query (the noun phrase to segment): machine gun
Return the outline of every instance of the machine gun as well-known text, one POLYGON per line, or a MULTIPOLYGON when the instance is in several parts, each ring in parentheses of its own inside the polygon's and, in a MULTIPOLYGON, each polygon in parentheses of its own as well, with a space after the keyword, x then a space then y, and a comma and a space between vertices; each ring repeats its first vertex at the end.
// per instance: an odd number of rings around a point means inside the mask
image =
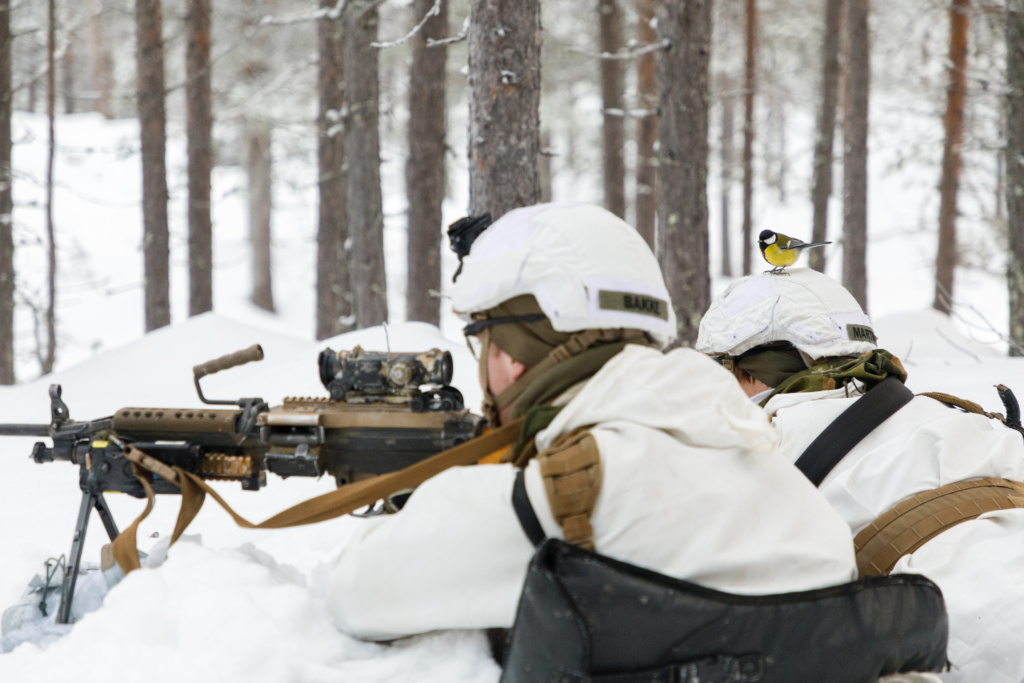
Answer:
MULTIPOLYGON (((197 395, 204 404, 234 406, 230 408, 122 408, 111 416, 89 421, 72 421, 59 384, 50 385, 51 415, 49 424, 0 424, 0 436, 49 437, 52 447, 37 441, 30 456, 37 464, 61 460, 78 465, 82 498, 56 623, 68 621, 90 513, 95 508, 112 542, 119 533, 103 493, 111 490, 140 498, 147 497, 142 483, 135 474, 128 452, 140 451, 170 467, 176 467, 207 480, 238 480, 244 490, 258 490, 265 485, 268 471, 281 477, 332 475, 339 486, 406 467, 476 436, 484 422, 465 408, 461 393, 450 385, 454 365, 450 352, 434 349, 420 353, 386 353, 365 351, 358 346, 351 351, 322 350, 318 359, 320 378, 330 397, 285 398, 282 405, 271 407, 260 398, 217 400, 205 398, 200 385, 201 378, 263 358, 262 348, 257 345, 193 367, 197 395)), ((151 484, 156 494, 180 494, 176 484, 156 475, 151 484)), ((381 508, 372 512, 395 511, 381 508)))

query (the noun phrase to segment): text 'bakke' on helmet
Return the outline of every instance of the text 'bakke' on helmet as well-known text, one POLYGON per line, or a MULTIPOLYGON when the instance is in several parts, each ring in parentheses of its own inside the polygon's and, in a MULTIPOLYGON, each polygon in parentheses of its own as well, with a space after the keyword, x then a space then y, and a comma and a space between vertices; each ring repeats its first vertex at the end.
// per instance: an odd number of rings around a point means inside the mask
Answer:
POLYGON ((453 310, 463 318, 490 309, 517 296, 532 294, 555 330, 565 332, 593 329, 630 328, 644 331, 664 347, 675 337, 676 319, 660 268, 647 243, 632 226, 601 207, 583 204, 548 203, 511 210, 492 224, 474 242, 451 292, 453 310))
POLYGON ((756 347, 775 342, 788 342, 814 360, 839 356, 858 356, 876 349, 876 339, 869 318, 852 295, 840 284, 828 276, 807 268, 789 268, 782 274, 763 273, 740 279, 732 283, 723 294, 717 297, 701 321, 696 349, 704 354, 736 356, 756 347))

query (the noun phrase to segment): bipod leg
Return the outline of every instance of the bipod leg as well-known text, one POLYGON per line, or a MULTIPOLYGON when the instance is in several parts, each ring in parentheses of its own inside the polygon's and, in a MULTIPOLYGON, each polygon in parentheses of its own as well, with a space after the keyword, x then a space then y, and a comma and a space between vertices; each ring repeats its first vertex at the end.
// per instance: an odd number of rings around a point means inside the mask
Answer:
POLYGON ((94 505, 97 511, 111 541, 115 540, 119 533, 108 505, 102 493, 96 493, 94 496, 94 505))
MULTIPOLYGON (((73 596, 77 580, 89 517, 93 507, 97 507, 97 494, 84 490, 68 563, 65 569, 64 581, 62 587, 61 600, 56 623, 61 624, 67 624, 69 620, 73 596)), ((109 517, 109 509, 103 500, 103 507, 109 517)))

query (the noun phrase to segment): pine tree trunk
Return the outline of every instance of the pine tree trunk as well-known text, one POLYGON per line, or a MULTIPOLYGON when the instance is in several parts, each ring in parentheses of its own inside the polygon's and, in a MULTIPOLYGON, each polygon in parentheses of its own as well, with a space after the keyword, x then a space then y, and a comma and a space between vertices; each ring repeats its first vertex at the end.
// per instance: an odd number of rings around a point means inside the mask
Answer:
POLYGON ((108 119, 112 117, 111 100, 113 84, 113 59, 105 36, 102 0, 92 0, 89 22, 89 69, 92 89, 94 93, 92 109, 100 113, 108 119))
POLYGON ((159 0, 136 0, 137 54, 138 85, 137 106, 140 123, 143 185, 143 228, 145 320, 146 332, 170 324, 169 285, 169 243, 167 206, 168 196, 165 161, 166 123, 161 4, 159 0))
MULTIPOLYGON (((617 59, 601 59, 600 64, 603 105, 603 168, 605 207, 619 217, 625 217, 625 173, 623 153, 624 143, 624 66, 622 61, 617 59)), ((617 0, 598 0, 600 52, 614 54, 623 46, 622 16, 617 0)))
POLYGON ((188 153, 188 192, 190 316, 212 310, 212 248, 211 181, 213 159, 210 56, 210 0, 190 0, 187 6, 186 25, 187 40, 186 51, 187 78, 186 83, 188 153))
POLYGON ((957 199, 961 166, 961 148, 963 137, 969 21, 969 0, 953 0, 950 10, 950 33, 946 113, 944 117, 945 137, 940 185, 939 235, 936 262, 936 282, 933 307, 946 314, 950 314, 954 293, 954 274, 958 259, 956 237, 957 199))
POLYGON ((541 194, 540 201, 546 203, 552 201, 552 166, 551 161, 553 154, 551 147, 551 139, 550 132, 546 129, 541 131, 540 150, 538 157, 538 175, 541 194))
MULTIPOLYGON (((658 105, 656 59, 655 53, 647 53, 637 59, 637 81, 638 99, 641 109, 650 113, 638 119, 636 129, 637 158, 636 165, 636 228, 652 249, 656 246, 657 184, 657 155, 654 149, 658 134, 656 110, 658 105)), ((636 0, 639 45, 653 44, 657 38, 655 30, 651 23, 655 13, 655 0, 636 0)))
POLYGON ((757 5, 756 0, 747 0, 746 21, 746 53, 744 91, 744 109, 743 178, 742 266, 743 276, 749 275, 752 271, 753 234, 752 211, 753 185, 754 104, 754 97, 756 85, 756 67, 758 24, 757 5))
POLYGON ((345 130, 345 149, 348 171, 348 205, 349 227, 352 243, 350 270, 354 299, 356 326, 360 328, 382 324, 388 320, 385 268, 383 249, 383 227, 378 124, 378 54, 370 44, 377 39, 378 17, 376 3, 369 0, 351 0, 344 12, 345 37, 346 98, 349 104, 345 130))
POLYGON ((847 28, 849 39, 847 88, 845 97, 846 109, 844 117, 844 160, 843 283, 867 313, 866 243, 867 239, 867 159, 868 107, 870 80, 870 53, 869 22, 870 0, 848 0, 847 28))
MULTIPOLYGON (((818 117, 814 156, 812 199, 813 208, 812 231, 812 242, 826 242, 829 200, 832 192, 832 176, 834 135, 838 102, 840 66, 840 48, 841 42, 838 38, 842 29, 845 0, 830 0, 826 5, 825 30, 822 43, 822 78, 820 107, 818 117)), ((820 248, 809 250, 809 267, 820 272, 824 272, 826 261, 825 251, 820 248)))
MULTIPOLYGON (((345 102, 344 37, 341 18, 329 15, 318 20, 319 67, 318 165, 319 171, 319 216, 317 246, 317 312, 316 339, 324 339, 349 330, 351 326, 352 296, 349 274, 349 257, 345 247, 348 231, 343 113, 345 102)), ((336 0, 320 0, 320 9, 330 11, 336 4, 336 0)))
POLYGON ((44 353, 40 348, 41 374, 49 374, 53 369, 56 358, 56 288, 57 268, 55 227, 53 218, 54 186, 53 182, 56 144, 55 132, 56 80, 55 48, 56 44, 56 13, 55 0, 49 0, 48 5, 47 36, 47 96, 48 146, 46 173, 46 223, 48 254, 48 300, 45 314, 46 330, 46 349, 44 353))
POLYGON ((1008 134, 1006 156, 1006 190, 1009 245, 1008 273, 1009 307, 1009 331, 1011 339, 1010 355, 1024 356, 1024 0, 1008 0, 1006 20, 1007 72, 1006 123, 1008 134))
POLYGON ((658 77, 661 104, 659 122, 659 259, 677 314, 678 343, 691 346, 696 340, 700 320, 710 303, 710 288, 708 242, 708 213, 706 191, 708 154, 709 71, 711 42, 711 0, 659 0, 657 8, 659 38, 670 40, 671 47, 660 54, 658 77))
POLYGON ((540 189, 538 169, 541 31, 539 0, 518 0, 514 2, 499 0, 471 0, 468 38, 470 97, 470 123, 469 146, 470 172, 470 215, 490 213, 494 221, 513 208, 535 204, 540 200, 540 189))
POLYGON ((74 114, 76 110, 75 77, 75 62, 74 49, 76 42, 76 35, 74 31, 69 31, 65 37, 67 41, 61 59, 61 65, 62 77, 61 82, 62 98, 64 102, 64 114, 74 114))
MULTIPOLYGON (((408 136, 409 154, 406 166, 406 185, 408 197, 408 242, 407 319, 427 322, 438 326, 440 319, 440 298, 435 294, 441 290, 441 204, 446 193, 445 170, 446 131, 445 78, 447 50, 445 46, 427 47, 427 39, 444 39, 448 34, 447 1, 441 0, 439 15, 432 17, 413 39, 413 51, 409 85, 409 117, 408 136)), ((414 0, 414 16, 422 18, 433 5, 435 0, 414 0)))
POLYGON ((724 277, 732 277, 730 238, 730 199, 733 175, 734 99, 731 92, 732 80, 724 76, 721 80, 721 94, 722 116, 720 154, 721 162, 721 272, 724 277))
POLYGON ((272 204, 272 140, 270 123, 258 120, 249 122, 247 126, 247 146, 246 161, 249 195, 249 219, 252 248, 253 286, 252 301, 257 306, 272 313, 275 309, 272 284, 271 224, 272 204))
POLYGON ((10 0, 0 0, 0 385, 13 385, 16 380, 14 364, 14 250, 12 224, 12 129, 11 125, 13 105, 11 62, 12 53, 10 11, 10 0))

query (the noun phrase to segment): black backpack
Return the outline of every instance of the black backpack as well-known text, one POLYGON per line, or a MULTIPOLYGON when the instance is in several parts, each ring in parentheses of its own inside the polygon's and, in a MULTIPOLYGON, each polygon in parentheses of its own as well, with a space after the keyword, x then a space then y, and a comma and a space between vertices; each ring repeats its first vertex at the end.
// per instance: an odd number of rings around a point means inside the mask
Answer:
POLYGON ((555 538, 542 543, 530 565, 509 641, 502 683, 823 683, 866 683, 888 674, 915 671, 940 671, 946 666, 947 617, 940 589, 924 576, 907 574, 874 577, 822 589, 786 594, 746 596, 722 592, 666 576, 572 546, 555 538))

